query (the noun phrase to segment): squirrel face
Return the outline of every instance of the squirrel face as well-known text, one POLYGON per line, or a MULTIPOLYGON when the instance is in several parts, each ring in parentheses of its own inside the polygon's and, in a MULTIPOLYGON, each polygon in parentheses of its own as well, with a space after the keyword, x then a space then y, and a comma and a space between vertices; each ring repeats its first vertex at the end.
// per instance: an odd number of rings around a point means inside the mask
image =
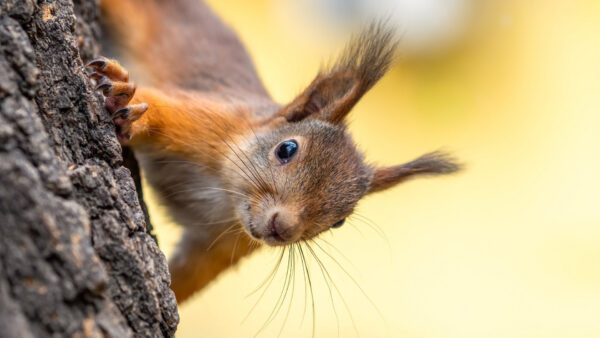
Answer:
POLYGON ((349 44, 346 50, 330 70, 320 73, 298 97, 275 113, 257 132, 247 133, 241 148, 243 154, 233 154, 236 160, 229 164, 229 171, 235 171, 236 175, 226 175, 232 190, 236 190, 236 210, 245 229, 253 238, 261 240, 270 245, 285 245, 302 240, 307 240, 328 229, 341 226, 345 218, 351 214, 358 201, 367 194, 386 189, 415 176, 453 173, 460 168, 450 157, 440 152, 429 153, 405 164, 382 168, 366 164, 346 130, 345 118, 356 103, 385 73, 391 63, 396 45, 391 32, 382 25, 372 25, 370 29, 349 44))
MULTIPOLYGON (((236 197, 236 209, 245 229, 253 238, 261 240, 270 245, 285 245, 301 240, 307 240, 336 225, 339 226, 347 216, 351 214, 359 199, 367 192, 373 173, 371 166, 364 163, 362 155, 357 151, 353 141, 343 125, 335 125, 316 119, 311 119, 295 123, 286 123, 283 127, 264 133, 259 133, 252 136, 241 162, 247 158, 246 164, 238 162, 249 174, 229 175, 235 178, 231 185, 246 197, 236 197)), ((229 169, 241 171, 239 167, 234 165, 229 169)))

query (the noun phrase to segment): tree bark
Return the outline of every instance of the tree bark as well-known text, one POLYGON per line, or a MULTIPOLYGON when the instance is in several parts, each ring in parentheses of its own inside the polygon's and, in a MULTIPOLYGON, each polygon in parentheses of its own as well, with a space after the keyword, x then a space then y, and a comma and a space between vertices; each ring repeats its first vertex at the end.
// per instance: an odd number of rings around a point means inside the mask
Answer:
POLYGON ((0 0, 0 337, 84 337, 173 336, 178 320, 175 298, 169 287, 170 280, 166 260, 146 226, 145 218, 130 171, 122 166, 123 159, 111 120, 85 74, 83 61, 99 55, 98 1, 74 0, 0 0))

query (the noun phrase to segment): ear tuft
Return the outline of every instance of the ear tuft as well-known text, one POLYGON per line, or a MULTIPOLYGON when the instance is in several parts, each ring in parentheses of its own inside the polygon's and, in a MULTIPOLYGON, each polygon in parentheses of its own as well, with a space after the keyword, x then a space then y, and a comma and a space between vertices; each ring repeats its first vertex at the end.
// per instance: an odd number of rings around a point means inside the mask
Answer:
POLYGON ((282 113, 289 122, 296 122, 308 117, 313 117, 333 123, 341 123, 353 107, 368 90, 386 73, 393 61, 398 42, 393 29, 384 21, 379 21, 371 24, 360 34, 351 40, 335 63, 325 71, 321 71, 306 90, 292 102, 283 109, 282 113))
POLYGON ((423 176, 432 176, 449 174, 454 173, 462 169, 462 165, 458 163, 456 159, 445 153, 438 151, 426 154, 410 162, 397 166, 381 168, 376 168, 371 183, 368 193, 384 190, 412 178, 423 176))
POLYGON ((358 35, 352 38, 344 50, 340 57, 331 68, 330 73, 351 70, 356 76, 359 79, 363 93, 370 89, 387 71, 390 67, 394 59, 399 42, 395 35, 395 31, 387 21, 377 21, 372 23, 363 31, 358 35))
POLYGON ((462 165, 458 163, 456 159, 449 154, 439 151, 429 153, 425 154, 414 160, 404 165, 406 166, 410 166, 413 171, 420 172, 424 174, 436 175, 449 174, 459 171, 462 167, 462 165))

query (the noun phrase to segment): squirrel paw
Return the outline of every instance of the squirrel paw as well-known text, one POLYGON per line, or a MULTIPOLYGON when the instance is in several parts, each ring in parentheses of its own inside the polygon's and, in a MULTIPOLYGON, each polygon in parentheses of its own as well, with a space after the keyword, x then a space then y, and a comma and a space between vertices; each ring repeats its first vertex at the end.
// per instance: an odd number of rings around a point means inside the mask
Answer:
POLYGON ((86 66, 95 71, 87 75, 92 79, 96 80, 96 90, 102 90, 105 100, 104 102, 105 106, 112 115, 113 121, 117 127, 117 136, 120 142, 125 142, 131 140, 131 134, 130 132, 132 123, 141 117, 148 108, 146 103, 127 105, 132 99, 136 89, 135 83, 129 81, 129 72, 122 67, 117 61, 108 59, 103 56, 88 63, 86 66))

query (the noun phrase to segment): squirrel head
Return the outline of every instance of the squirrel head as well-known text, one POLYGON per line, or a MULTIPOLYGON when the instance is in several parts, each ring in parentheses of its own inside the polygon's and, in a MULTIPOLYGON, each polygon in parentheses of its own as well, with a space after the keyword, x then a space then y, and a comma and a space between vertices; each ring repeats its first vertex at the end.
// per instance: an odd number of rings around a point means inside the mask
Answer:
POLYGON ((261 128, 252 132, 240 149, 244 154, 232 154, 236 159, 229 169, 237 172, 228 184, 239 193, 235 198, 237 212, 246 231, 254 238, 270 245, 285 245, 312 238, 325 230, 341 226, 363 196, 386 189, 415 176, 453 173, 460 167, 447 156, 437 152, 424 155, 414 161, 396 166, 382 168, 366 163, 346 129, 345 118, 356 103, 385 73, 392 62, 396 46, 392 31, 381 24, 374 24, 350 43, 340 59, 328 71, 320 73, 298 97, 275 113, 261 128))

